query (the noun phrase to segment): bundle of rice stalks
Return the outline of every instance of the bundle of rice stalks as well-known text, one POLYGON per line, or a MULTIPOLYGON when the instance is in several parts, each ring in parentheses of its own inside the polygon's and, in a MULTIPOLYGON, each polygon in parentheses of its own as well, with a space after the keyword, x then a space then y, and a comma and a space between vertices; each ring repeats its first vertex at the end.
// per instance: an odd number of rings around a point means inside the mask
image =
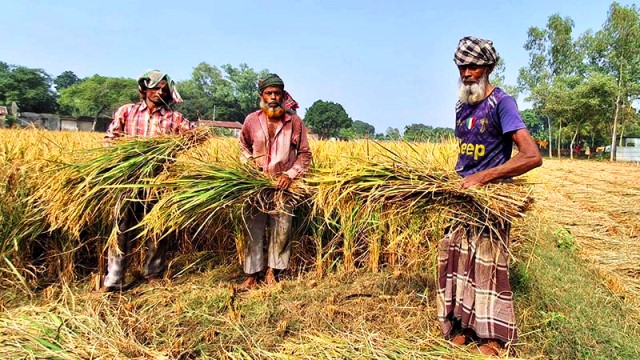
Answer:
POLYGON ((342 242, 345 267, 350 268, 354 262, 368 261, 372 271, 378 267, 382 252, 387 254, 386 260, 392 264, 400 257, 414 257, 411 252, 419 252, 431 246, 423 240, 441 237, 445 227, 455 222, 460 222, 468 225, 496 229, 522 216, 532 201, 530 188, 511 184, 493 184, 482 187, 467 189, 461 187, 460 178, 452 168, 442 168, 443 162, 422 160, 438 158, 438 154, 423 154, 410 144, 405 145, 410 150, 402 153, 380 146, 384 150, 372 160, 354 158, 349 162, 337 163, 333 169, 317 169, 306 181, 316 190, 313 199, 313 215, 320 217, 334 235, 331 243, 342 242))
POLYGON ((57 275, 63 272, 66 265, 64 259, 75 247, 63 233, 47 233, 48 225, 47 219, 43 218, 41 209, 34 207, 34 202, 30 200, 43 181, 43 174, 50 165, 50 161, 44 161, 43 158, 54 159, 64 158, 64 154, 74 149, 85 149, 95 143, 101 136, 96 134, 64 132, 51 132, 33 129, 19 130, 0 130, 0 256, 5 258, 0 265, 0 269, 9 273, 0 280, 0 287, 7 285, 11 287, 16 283, 26 286, 44 278, 43 273, 48 271, 57 275))
POLYGON ((360 158, 354 163, 335 169, 319 169, 307 182, 318 189, 314 199, 316 212, 329 216, 334 210, 339 212, 345 201, 350 202, 354 201, 363 202, 363 211, 374 211, 382 206, 384 212, 392 211, 398 217, 417 212, 446 214, 448 218, 472 225, 484 226, 503 221, 510 222, 522 216, 532 202, 531 192, 530 188, 511 183, 490 184, 486 186, 463 189, 460 184, 460 176, 451 169, 434 168, 432 164, 421 160, 422 154, 415 152, 403 155, 390 151, 385 160, 367 161, 360 158))
POLYGON ((235 166, 229 166, 228 162, 211 163, 201 160, 193 159, 176 167, 172 176, 165 178, 150 186, 163 188, 167 190, 140 224, 147 236, 156 237, 162 234, 196 228, 196 233, 206 227, 215 227, 219 228, 231 225, 244 206, 252 206, 266 213, 283 212, 309 199, 311 190, 302 182, 294 181, 287 190, 280 190, 275 187, 277 180, 274 176, 263 173, 250 164, 242 164, 237 160, 235 166))
POLYGON ((51 169, 49 177, 32 199, 43 207, 50 224, 50 230, 61 229, 77 238, 83 230, 94 227, 102 231, 110 229, 111 239, 115 237, 117 230, 117 221, 128 205, 128 201, 148 201, 154 196, 153 192, 145 191, 144 186, 165 170, 168 165, 174 162, 177 154, 206 140, 211 135, 208 130, 200 128, 182 136, 166 136, 133 140, 125 139, 116 141, 112 146, 90 149, 76 154, 76 162, 60 162, 51 169))

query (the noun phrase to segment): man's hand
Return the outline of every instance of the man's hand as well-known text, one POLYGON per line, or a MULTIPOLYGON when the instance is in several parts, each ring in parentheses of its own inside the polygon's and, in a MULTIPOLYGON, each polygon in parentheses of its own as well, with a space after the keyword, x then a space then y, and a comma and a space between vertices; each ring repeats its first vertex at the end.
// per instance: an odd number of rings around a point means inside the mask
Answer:
POLYGON ((468 188, 472 187, 481 186, 485 184, 487 182, 483 179, 485 178, 484 173, 485 172, 479 172, 467 176, 461 180, 461 186, 464 188, 468 188))
POLYGON ((288 175, 283 173, 283 174, 279 176, 276 186, 277 190, 278 189, 284 190, 288 188, 292 181, 292 180, 288 175))

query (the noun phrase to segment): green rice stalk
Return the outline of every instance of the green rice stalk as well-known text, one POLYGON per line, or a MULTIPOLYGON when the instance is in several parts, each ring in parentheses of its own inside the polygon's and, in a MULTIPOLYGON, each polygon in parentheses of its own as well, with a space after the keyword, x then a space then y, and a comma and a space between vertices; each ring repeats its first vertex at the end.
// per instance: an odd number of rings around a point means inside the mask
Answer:
POLYGON ((275 188, 276 178, 260 171, 252 165, 237 162, 234 167, 222 166, 218 164, 211 164, 201 160, 193 159, 190 163, 175 168, 175 177, 170 177, 149 185, 150 187, 161 188, 166 191, 140 225, 143 229, 142 236, 158 237, 168 233, 197 228, 196 233, 208 226, 231 226, 234 213, 239 212, 245 206, 252 206, 268 213, 280 212, 292 206, 296 206, 310 198, 309 189, 301 182, 295 180, 287 190, 279 190, 275 188))

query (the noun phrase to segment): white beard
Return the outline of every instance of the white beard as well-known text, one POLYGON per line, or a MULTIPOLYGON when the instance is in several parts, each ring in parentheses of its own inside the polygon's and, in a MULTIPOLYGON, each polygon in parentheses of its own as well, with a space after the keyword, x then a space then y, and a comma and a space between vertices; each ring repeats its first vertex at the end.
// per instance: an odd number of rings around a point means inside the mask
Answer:
POLYGON ((478 83, 475 83, 470 85, 466 85, 459 79, 459 87, 458 96, 460 101, 465 104, 474 105, 478 103, 483 100, 485 96, 485 92, 488 82, 487 76, 483 76, 478 83))

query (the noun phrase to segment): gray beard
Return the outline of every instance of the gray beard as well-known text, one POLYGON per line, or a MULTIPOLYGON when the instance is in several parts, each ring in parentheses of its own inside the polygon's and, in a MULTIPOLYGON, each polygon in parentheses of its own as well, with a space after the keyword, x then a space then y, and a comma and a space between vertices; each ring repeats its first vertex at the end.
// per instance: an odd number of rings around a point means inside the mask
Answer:
POLYGON ((460 79, 459 82, 459 89, 458 94, 459 100, 463 103, 471 105, 475 105, 483 100, 485 96, 485 92, 488 82, 487 78, 483 76, 478 83, 473 84, 469 85, 465 85, 460 79))

